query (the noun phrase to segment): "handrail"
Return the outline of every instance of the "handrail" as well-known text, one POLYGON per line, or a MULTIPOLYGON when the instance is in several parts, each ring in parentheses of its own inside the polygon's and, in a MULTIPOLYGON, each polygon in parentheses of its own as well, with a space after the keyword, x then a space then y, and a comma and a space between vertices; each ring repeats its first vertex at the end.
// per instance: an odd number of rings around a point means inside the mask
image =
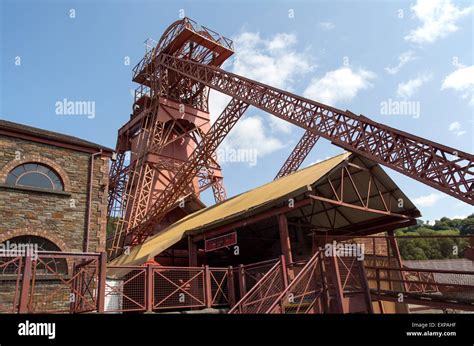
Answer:
POLYGON ((287 294, 289 290, 293 288, 299 281, 302 276, 306 274, 306 270, 313 265, 316 260, 320 258, 321 254, 321 252, 319 249, 313 256, 310 260, 308 260, 306 264, 297 275, 278 297, 275 301, 266 312, 266 313, 270 313, 279 303, 283 297, 287 294))
MULTIPOLYGON (((257 290, 258 290, 260 286, 259 287, 258 283, 252 287, 232 308, 228 313, 230 314, 235 312, 236 310, 240 311, 242 303, 257 290)), ((281 260, 278 260, 277 263, 268 270, 265 274, 259 281, 259 283, 265 281, 276 269, 280 269, 281 264, 282 264, 281 260)))
MULTIPOLYGON (((321 238, 325 238, 329 240, 334 240, 342 238, 347 240, 362 239, 371 239, 375 238, 386 239, 390 237, 386 236, 367 235, 352 233, 345 235, 315 235, 315 237, 319 239, 321 238)), ((394 235, 389 238, 406 239, 423 239, 452 238, 459 238, 474 239, 474 235, 394 235)))
POLYGON ((461 271, 457 270, 425 269, 426 268, 420 269, 403 267, 403 268, 392 267, 374 266, 366 266, 365 268, 369 270, 378 270, 376 269, 385 270, 396 271, 415 272, 419 272, 438 273, 453 274, 470 275, 474 275, 474 271, 461 271))
MULTIPOLYGON (((244 269, 252 269, 256 267, 267 265, 269 264, 278 262, 279 260, 278 258, 274 258, 274 259, 265 260, 260 262, 253 263, 244 265, 243 266, 244 269)), ((239 267, 235 267, 236 271, 238 268, 239 267)))
MULTIPOLYGON (((445 283, 436 281, 428 281, 424 278, 415 279, 405 278, 400 279, 388 277, 381 277, 379 272, 384 271, 391 272, 389 271, 407 272, 411 272, 420 274, 421 273, 435 274, 439 273, 443 274, 462 275, 474 275, 474 272, 470 271, 441 270, 417 269, 394 268, 392 267, 370 267, 366 267, 366 269, 371 271, 375 271, 375 277, 369 277, 368 280, 376 280, 377 284, 377 288, 370 289, 377 292, 381 291, 380 282, 399 283, 417 285, 430 285, 438 287, 451 287, 465 289, 473 289, 474 285, 466 285, 453 282, 449 282, 445 283)), ((414 291, 407 289, 407 293, 414 292, 414 291)))

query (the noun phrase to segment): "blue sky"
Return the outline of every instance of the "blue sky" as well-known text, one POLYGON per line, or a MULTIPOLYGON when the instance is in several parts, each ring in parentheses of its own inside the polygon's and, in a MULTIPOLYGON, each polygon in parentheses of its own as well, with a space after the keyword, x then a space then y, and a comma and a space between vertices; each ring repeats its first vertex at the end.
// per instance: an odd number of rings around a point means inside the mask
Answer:
MULTIPOLYGON (((143 41, 149 37, 158 39, 167 26, 183 14, 235 41, 236 55, 224 65, 226 69, 368 117, 396 128, 472 153, 473 149, 474 70, 473 61, 473 2, 435 1, 296 1, 90 1, 18 1, 3 0, 0 5, 1 33, 0 118, 73 135, 111 147, 115 146, 117 129, 128 120, 133 99, 131 92, 136 86, 131 80, 131 70, 144 53, 143 41), (95 102, 95 117, 62 115, 56 114, 55 103, 64 99, 95 102), (382 104, 409 102, 420 112, 384 112, 382 104)), ((256 149, 258 154, 257 164, 241 163, 223 163, 225 183, 230 196, 272 180, 303 131, 251 108, 226 140, 223 148, 256 149)), ((424 221, 473 213, 472 207, 386 168, 389 174, 422 211, 424 221)), ((303 165, 311 164, 342 151, 321 139, 303 165)), ((216 116, 225 103, 225 97, 213 94, 211 98, 212 116, 216 116)))

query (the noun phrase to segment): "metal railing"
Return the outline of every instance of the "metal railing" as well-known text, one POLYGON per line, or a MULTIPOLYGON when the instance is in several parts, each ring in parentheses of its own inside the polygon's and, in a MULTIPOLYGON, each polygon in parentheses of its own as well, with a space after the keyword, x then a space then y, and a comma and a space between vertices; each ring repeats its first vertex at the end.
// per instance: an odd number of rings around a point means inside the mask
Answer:
POLYGON ((210 38, 215 42, 218 43, 224 47, 228 49, 233 50, 234 49, 232 40, 210 29, 198 24, 198 23, 186 17, 183 20, 185 24, 186 28, 190 29, 199 34, 200 33, 206 33, 205 37, 210 38))
POLYGON ((404 268, 368 266, 368 279, 374 279, 377 283, 376 292, 384 291, 381 284, 384 282, 391 283, 405 283, 406 290, 402 290, 411 293, 434 294, 440 294, 446 296, 454 296, 453 293, 466 292, 471 294, 471 299, 474 304, 474 271, 445 270, 423 269, 415 269, 404 267, 404 268), (449 276, 457 275, 459 277, 464 278, 467 283, 463 284, 452 282, 441 282, 434 277, 439 274, 449 276), (403 273, 405 275, 387 275, 388 272, 393 272, 399 274, 403 273))
MULTIPOLYGON (((474 248, 474 235, 401 235, 387 236, 383 235, 367 236, 357 236, 357 234, 353 234, 349 235, 340 235, 336 236, 332 235, 315 235, 314 240, 322 246, 326 244, 339 243, 347 243, 363 245, 364 255, 373 256, 393 257, 397 256, 395 248, 394 250, 394 240, 399 247, 405 243, 415 242, 418 240, 422 240, 430 242, 438 241, 439 242, 446 242, 442 246, 445 250, 450 246, 456 246, 457 254, 460 255, 465 249, 474 248)), ((403 253, 400 254, 403 258, 403 253)))
POLYGON ((9 257, 5 256, 0 258, 0 312, 5 313, 13 313, 18 311, 20 299, 20 289, 22 286, 22 274, 24 270, 24 257, 9 257))
POLYGON ((244 295, 229 312, 234 314, 277 313, 334 313, 361 312, 372 313, 371 298, 363 262, 356 256, 339 255, 335 253, 324 255, 324 251, 320 249, 308 260, 286 264, 283 257, 255 284, 253 288, 244 295))
POLYGON ((278 259, 272 259, 263 261, 250 264, 242 265, 242 264, 235 268, 234 269, 234 279, 237 278, 237 280, 235 280, 236 284, 234 285, 236 294, 236 299, 240 300, 268 271, 274 266, 278 259))
MULTIPOLYGON (((236 267, 178 267, 149 264, 142 266, 107 266, 105 254, 56 252, 40 251, 35 257, 21 256, 0 256, 0 313, 58 313, 174 311, 209 308, 231 308, 230 313, 287 313, 352 312, 347 307, 347 300, 357 300, 360 308, 357 312, 370 312, 370 308, 360 305, 367 300, 386 300, 399 293, 409 294, 413 304, 423 305, 423 301, 432 299, 441 304, 454 304, 461 309, 474 309, 474 271, 448 270, 406 267, 401 260, 393 239, 420 239, 420 237, 377 237, 344 238, 340 241, 366 244, 363 261, 355 256, 326 254, 324 247, 308 260, 285 264, 284 257, 236 267)), ((468 251, 473 237, 454 237, 460 239, 452 244, 465 246, 459 251, 468 251)))
POLYGON ((282 255, 279 261, 276 262, 271 268, 258 282, 258 284, 254 285, 236 304, 229 312, 230 314, 253 313, 265 313, 287 286, 287 271, 284 258, 282 255))
POLYGON ((103 307, 105 288, 106 253, 78 253, 47 251, 39 251, 33 256, 11 255, 13 256, 3 255, 0 259, 0 312, 9 313, 78 313, 103 311, 103 307))
POLYGON ((323 259, 321 251, 318 251, 305 265, 299 272, 294 279, 278 297, 272 305, 268 308, 267 313, 291 313, 295 314, 304 313, 321 313, 325 311, 328 304, 327 299, 327 284, 323 272, 323 259))
POLYGON ((206 266, 198 267, 187 267, 161 266, 153 264, 148 264, 144 266, 122 266, 118 265, 108 266, 108 273, 105 308, 106 312, 174 311, 196 309, 224 307, 232 306, 235 302, 234 271, 232 267, 224 268, 218 268, 206 266))
POLYGON ((210 29, 200 25, 196 22, 186 17, 185 17, 169 32, 165 33, 159 42, 152 39, 147 39, 145 42, 146 53, 136 66, 133 67, 133 80, 140 74, 144 72, 153 59, 157 56, 172 43, 175 38, 179 36, 180 33, 187 29, 192 31, 206 39, 211 41, 225 48, 234 51, 233 41, 230 39, 210 29))
POLYGON ((107 273, 113 278, 107 278, 106 283, 104 312, 141 312, 146 311, 147 307, 146 297, 147 297, 146 289, 147 279, 147 267, 127 266, 114 267, 108 266, 107 273), (121 276, 120 272, 127 272, 121 276))

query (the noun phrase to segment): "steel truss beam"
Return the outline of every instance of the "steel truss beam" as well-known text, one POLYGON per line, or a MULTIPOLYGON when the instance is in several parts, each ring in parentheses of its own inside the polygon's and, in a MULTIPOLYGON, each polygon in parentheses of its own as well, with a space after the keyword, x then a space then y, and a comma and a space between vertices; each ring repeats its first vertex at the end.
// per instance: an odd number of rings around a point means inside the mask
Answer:
MULTIPOLYGON (((205 165, 207 161, 213 154, 221 142, 247 109, 249 105, 236 99, 232 99, 193 152, 179 170, 171 181, 148 209, 146 219, 141 223, 130 229, 126 238, 123 239, 125 245, 134 245, 142 243, 153 231, 153 226, 157 224, 176 203, 197 174, 205 165)), ((123 247, 117 247, 118 250, 123 247)))
MULTIPOLYGON (((178 121, 174 121, 165 128, 163 122, 156 120, 151 120, 152 117, 144 115, 139 125, 140 131, 138 140, 143 144, 141 152, 136 153, 136 158, 126 168, 124 162, 125 154, 123 150, 118 153, 117 160, 113 163, 109 179, 111 187, 108 204, 108 217, 113 216, 119 218, 116 222, 114 235, 108 239, 109 256, 112 252, 121 251, 124 236, 129 233, 130 229, 139 225, 147 214, 151 201, 160 194, 153 191, 154 182, 158 180, 167 184, 174 182, 159 172, 166 171, 172 174, 176 174, 185 162, 174 158, 162 155, 163 148, 186 135, 198 146, 206 134, 200 128, 188 130, 182 128, 178 121), (150 141, 150 132, 147 128, 149 121, 155 121, 152 141, 150 141)), ((197 171, 195 176, 198 177, 200 193, 211 186, 216 202, 222 202, 227 198, 222 177, 214 174, 221 169, 218 163, 216 154, 212 153, 203 163, 202 168, 197 171)), ((117 146, 118 149, 124 140, 125 134, 119 138, 117 146)), ((187 190, 186 194, 195 192, 187 190)), ((186 190, 190 189, 188 183, 186 190)), ((154 111, 145 111, 150 113, 154 111)))
POLYGON ((274 180, 278 179, 282 177, 290 174, 298 170, 301 165, 320 137, 307 129, 304 134, 291 153, 275 177, 274 180))
POLYGON ((256 107, 329 140, 336 145, 388 167, 472 205, 474 201, 473 185, 474 181, 474 155, 424 139, 373 121, 363 116, 358 116, 348 111, 343 111, 237 75, 217 68, 163 54, 159 60, 162 66, 183 76, 256 107))
POLYGON ((326 178, 324 184, 314 188, 314 194, 310 194, 309 197, 321 203, 323 210, 311 215, 311 219, 319 214, 323 214, 321 220, 325 215, 331 230, 335 230, 335 224, 337 212, 352 225, 353 224, 339 208, 342 207, 366 212, 392 218, 403 219, 409 222, 419 215, 414 213, 409 210, 394 211, 393 200, 399 202, 393 194, 394 191, 388 190, 377 178, 371 169, 360 167, 350 162, 344 162, 339 168, 332 171, 326 178), (364 171, 368 176, 362 186, 367 186, 363 191, 355 181, 360 181, 363 177, 355 177, 364 171), (352 191, 355 196, 349 200, 347 190, 352 191), (373 200, 379 200, 381 207, 374 206, 373 200), (322 187, 329 188, 329 193, 322 193, 322 187), (339 181, 339 185, 335 185, 335 180, 339 181), (357 170, 351 173, 351 168, 357 170), (330 214, 333 210, 332 219, 330 214))

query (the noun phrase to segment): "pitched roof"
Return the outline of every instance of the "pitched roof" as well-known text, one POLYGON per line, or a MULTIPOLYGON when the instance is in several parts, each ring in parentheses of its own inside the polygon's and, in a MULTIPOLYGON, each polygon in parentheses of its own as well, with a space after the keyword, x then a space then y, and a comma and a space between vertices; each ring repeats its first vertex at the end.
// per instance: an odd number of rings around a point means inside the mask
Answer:
POLYGON ((223 202, 198 211, 186 217, 171 225, 166 229, 154 236, 150 238, 142 244, 133 248, 128 255, 123 255, 112 261, 112 265, 124 264, 131 265, 144 263, 181 240, 185 236, 187 232, 195 230, 204 226, 210 226, 224 220, 229 220, 247 213, 258 208, 258 209, 273 202, 294 194, 299 190, 306 190, 308 186, 312 184, 342 162, 351 154, 345 153, 313 165, 289 175, 233 197, 223 202))
MULTIPOLYGON (((141 265, 175 244, 188 235, 199 234, 211 229, 250 217, 254 215, 268 210, 275 206, 280 205, 289 198, 295 198, 310 190, 312 185, 320 181, 346 160, 350 161, 354 159, 363 160, 356 155, 349 153, 344 153, 313 165, 289 175, 238 195, 223 202, 193 213, 171 225, 163 231, 148 239, 142 244, 132 248, 128 255, 122 255, 112 261, 112 265, 141 265)), ((411 201, 406 197, 380 167, 375 163, 368 162, 373 170, 389 189, 395 194, 396 198, 402 197, 405 201, 404 209, 416 212, 412 215, 419 215, 418 211, 411 201)), ((351 216, 357 223, 368 220, 375 215, 361 211, 357 211, 351 216)), ((376 198, 372 198, 372 202, 377 203, 376 198)), ((339 226, 343 226, 343 221, 339 221, 339 226)))
POLYGON ((96 143, 88 141, 72 136, 37 128, 5 120, 0 120, 0 134, 10 136, 23 135, 23 138, 26 134, 29 140, 43 142, 46 140, 54 141, 54 145, 63 146, 60 144, 70 144, 76 147, 78 147, 101 150, 107 153, 112 153, 114 150, 96 143))
MULTIPOLYGON (((315 164, 284 177, 243 193, 220 203, 195 212, 176 222, 157 234, 146 240, 143 244, 133 247, 128 254, 124 254, 113 260, 111 265, 141 265, 172 246, 189 235, 199 234, 233 222, 243 220, 259 213, 264 212, 286 201, 290 198, 295 198, 310 190, 315 184, 324 183, 324 177, 331 173, 345 161, 356 161, 370 168, 362 172, 372 171, 388 190, 392 192, 393 204, 401 197, 404 201, 404 206, 396 210, 400 212, 406 211, 412 218, 420 215, 417 208, 389 177, 378 164, 351 153, 345 153, 315 164)), ((374 221, 380 215, 360 210, 354 210, 350 217, 354 223, 363 223, 370 220, 374 221)), ((371 200, 371 206, 378 204, 382 209, 382 200, 374 197, 371 200)), ((357 199, 354 191, 348 190, 346 194, 348 198, 357 199)), ((113 276, 120 276, 120 270, 115 269, 108 275, 113 276)), ((344 217, 339 222, 334 222, 333 226, 344 226, 344 217)), ((354 177, 361 185, 365 184, 361 179, 354 177)))

